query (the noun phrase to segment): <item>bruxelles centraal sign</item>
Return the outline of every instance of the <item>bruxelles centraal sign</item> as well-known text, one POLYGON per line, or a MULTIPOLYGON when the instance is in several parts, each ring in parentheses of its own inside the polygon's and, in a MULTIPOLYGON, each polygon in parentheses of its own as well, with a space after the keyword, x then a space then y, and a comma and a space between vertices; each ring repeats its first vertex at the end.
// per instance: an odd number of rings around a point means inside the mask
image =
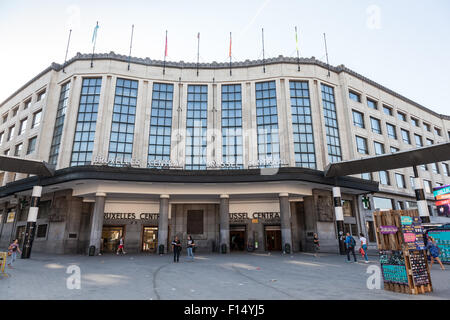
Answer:
MULTIPOLYGON (((143 220, 158 220, 159 216, 159 213, 136 213, 132 212, 124 213, 118 213, 104 212, 104 219, 109 220, 134 220, 138 219, 143 220)), ((231 221, 238 220, 248 220, 252 219, 265 220, 276 220, 280 219, 280 212, 253 212, 250 217, 249 212, 239 212, 235 213, 229 213, 230 219, 231 221)))
MULTIPOLYGON (((135 168, 141 167, 142 162, 138 159, 133 158, 129 161, 123 161, 120 159, 109 159, 103 156, 96 156, 91 162, 92 165, 111 166, 137 167, 135 168)), ((174 160, 161 160, 155 159, 147 162, 147 168, 154 168, 183 169, 185 164, 174 160)), ((247 164, 248 167, 278 167, 282 166, 286 162, 278 159, 270 159, 260 159, 256 161, 249 161, 247 164)), ((215 161, 209 161, 206 163, 206 167, 211 169, 216 168, 234 168, 238 169, 242 167, 242 165, 230 162, 220 162, 213 160, 215 161)))

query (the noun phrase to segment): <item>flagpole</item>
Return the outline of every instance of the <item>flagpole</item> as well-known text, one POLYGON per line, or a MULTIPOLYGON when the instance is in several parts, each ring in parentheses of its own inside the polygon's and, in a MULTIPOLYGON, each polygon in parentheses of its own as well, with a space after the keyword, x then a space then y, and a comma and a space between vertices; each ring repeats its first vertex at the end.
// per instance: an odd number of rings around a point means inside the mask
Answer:
POLYGON ((94 31, 93 39, 94 43, 93 46, 93 50, 91 58, 91 68, 93 68, 93 62, 95 49, 97 34, 98 24, 98 20, 95 28, 94 31))
POLYGON ((165 45, 164 61, 163 66, 163 75, 165 75, 165 67, 166 63, 167 49, 167 35, 168 33, 166 29, 165 45))
POLYGON ((130 70, 131 53, 132 49, 132 45, 134 30, 134 23, 132 26, 132 30, 130 44, 130 48, 128 62, 128 70, 130 70))
POLYGON ((199 74, 199 48, 200 36, 200 32, 198 32, 198 44, 197 59, 197 77, 199 74))
POLYGON ((298 41, 297 30, 297 26, 295 26, 296 43, 297 57, 298 71, 300 71, 300 65, 299 54, 298 41))
POLYGON ((263 71, 265 74, 265 60, 264 45, 264 30, 262 27, 262 43, 263 59, 263 71))
POLYGON ((68 52, 70 41, 72 30, 71 28, 70 30, 68 40, 66 51, 65 58, 63 66, 63 73, 65 73, 65 66, 67 59, 68 52))
POLYGON ((328 57, 327 44, 326 39, 326 35, 324 32, 324 39, 325 47, 326 55, 328 70, 328 77, 330 77, 330 66, 328 57))
POLYGON ((229 50, 230 66, 230 76, 232 76, 232 57, 231 53, 232 43, 232 34, 230 31, 230 46, 229 50))

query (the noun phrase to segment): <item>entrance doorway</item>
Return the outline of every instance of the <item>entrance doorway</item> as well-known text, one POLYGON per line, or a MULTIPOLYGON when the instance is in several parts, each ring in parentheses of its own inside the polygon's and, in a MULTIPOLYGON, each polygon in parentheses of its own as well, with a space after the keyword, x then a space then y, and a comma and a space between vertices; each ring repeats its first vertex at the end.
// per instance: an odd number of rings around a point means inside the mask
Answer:
POLYGON ((230 250, 233 251, 244 251, 245 249, 246 237, 246 227, 247 226, 244 225, 240 226, 230 226, 230 250))
POLYGON ((158 241, 158 227, 145 227, 143 228, 142 241, 142 248, 141 248, 143 252, 156 253, 157 249, 158 241))
POLYGON ((22 248, 24 243, 26 228, 25 224, 24 226, 18 226, 16 230, 16 237, 12 240, 18 239, 19 247, 22 248))
POLYGON ((265 233, 266 251, 281 251, 282 249, 281 233, 281 229, 280 226, 265 226, 265 233))
POLYGON ((101 251, 104 252, 115 252, 117 249, 119 245, 119 240, 124 234, 124 227, 120 226, 104 226, 102 232, 101 251))

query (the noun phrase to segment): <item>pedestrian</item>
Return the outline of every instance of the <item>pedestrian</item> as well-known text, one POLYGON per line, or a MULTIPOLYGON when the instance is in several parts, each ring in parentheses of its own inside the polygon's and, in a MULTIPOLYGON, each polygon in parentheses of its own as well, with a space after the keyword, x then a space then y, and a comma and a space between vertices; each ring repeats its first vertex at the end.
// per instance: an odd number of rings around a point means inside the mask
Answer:
POLYGON ((193 254, 195 243, 191 236, 192 235, 188 235, 187 242, 187 253, 188 257, 191 257, 191 261, 194 261, 194 252, 193 254))
POLYGON ((17 252, 21 253, 21 251, 19 247, 18 239, 15 239, 10 245, 8 248, 8 255, 12 256, 11 257, 9 264, 8 262, 8 267, 11 268, 12 268, 17 256, 17 252))
POLYGON ((313 238, 313 249, 315 257, 319 256, 318 255, 317 253, 320 249, 320 246, 318 234, 316 233, 314 233, 313 238))
POLYGON ((172 243, 174 255, 174 262, 179 262, 179 258, 181 250, 181 243, 178 237, 177 235, 172 243))
POLYGON ((358 262, 357 261, 354 249, 355 249, 356 243, 356 242, 349 232, 347 232, 346 235, 345 241, 347 258, 347 262, 350 262, 350 252, 352 252, 354 259, 355 262, 358 262))
POLYGON ((119 255, 119 251, 123 252, 122 253, 122 254, 126 254, 126 252, 124 250, 124 236, 122 236, 119 241, 119 246, 117 250, 116 254, 119 255))
POLYGON ((439 263, 442 270, 446 270, 445 269, 439 257, 439 249, 434 239, 430 236, 428 236, 427 247, 428 251, 429 250, 431 257, 430 270, 432 266, 435 259, 438 263, 439 263))
POLYGON ((360 241, 361 246, 360 251, 365 260, 365 263, 369 263, 367 252, 367 239, 365 238, 363 233, 360 233, 360 241))

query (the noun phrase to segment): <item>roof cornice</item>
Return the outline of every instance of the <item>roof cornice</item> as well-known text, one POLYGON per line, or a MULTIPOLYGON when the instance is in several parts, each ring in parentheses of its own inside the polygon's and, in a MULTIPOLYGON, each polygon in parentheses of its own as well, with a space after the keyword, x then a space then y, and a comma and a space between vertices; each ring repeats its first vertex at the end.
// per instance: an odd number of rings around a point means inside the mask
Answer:
MULTIPOLYGON (((293 64, 304 64, 315 65, 324 68, 329 68, 333 72, 339 74, 343 72, 355 77, 405 102, 415 106, 441 119, 450 120, 450 115, 446 115, 440 114, 392 90, 385 87, 374 81, 367 78, 343 65, 333 66, 316 59, 315 57, 307 58, 285 57, 281 55, 275 58, 270 58, 263 60, 248 60, 237 62, 232 62, 231 68, 246 68, 267 65, 284 63, 293 64)), ((153 60, 148 57, 144 58, 133 57, 117 54, 112 51, 110 53, 84 54, 78 52, 74 57, 69 60, 64 64, 58 64, 53 62, 50 66, 40 73, 17 90, 4 101, 0 104, 0 108, 22 90, 45 74, 52 70, 59 71, 71 64, 77 61, 88 60, 112 60, 149 66, 160 67, 164 67, 164 61, 160 60, 153 60)), ((214 61, 210 63, 198 63, 199 69, 226 69, 230 68, 230 63, 226 62, 218 62, 214 61)), ((165 67, 185 69, 197 68, 197 63, 180 61, 179 62, 165 61, 165 67)))

